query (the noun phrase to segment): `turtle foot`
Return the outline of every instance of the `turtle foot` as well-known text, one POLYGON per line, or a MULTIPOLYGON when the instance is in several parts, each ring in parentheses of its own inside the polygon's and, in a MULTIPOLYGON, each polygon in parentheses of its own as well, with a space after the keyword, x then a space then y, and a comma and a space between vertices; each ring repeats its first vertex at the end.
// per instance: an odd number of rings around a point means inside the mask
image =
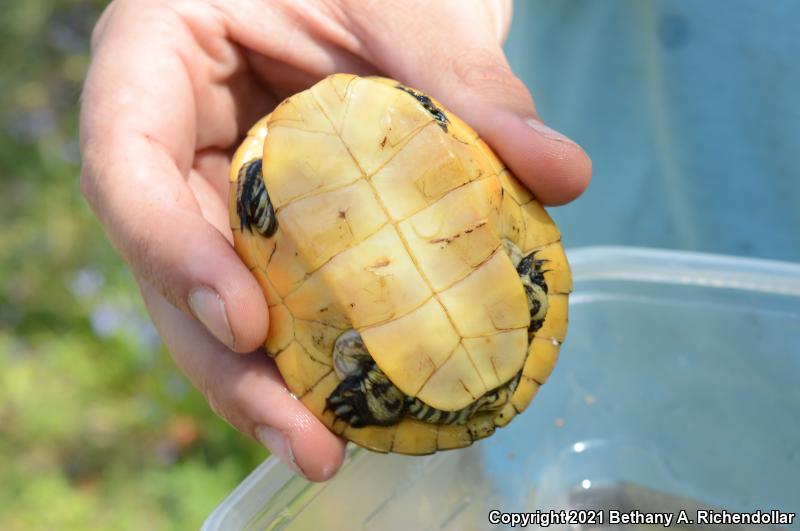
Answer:
POLYGON ((372 425, 386 426, 396 424, 401 418, 406 408, 406 396, 374 365, 367 370, 347 377, 341 382, 326 400, 326 409, 332 411, 337 418, 346 422, 356 428, 372 425))

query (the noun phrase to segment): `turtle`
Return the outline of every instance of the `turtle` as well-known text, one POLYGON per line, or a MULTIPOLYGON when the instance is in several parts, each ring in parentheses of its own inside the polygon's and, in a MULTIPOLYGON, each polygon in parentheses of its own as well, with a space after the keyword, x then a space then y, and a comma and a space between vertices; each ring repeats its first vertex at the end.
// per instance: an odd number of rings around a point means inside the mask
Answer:
POLYGON ((473 129, 430 96, 390 78, 335 74, 286 99, 251 128, 231 160, 229 212, 235 250, 258 281, 269 307, 270 320, 265 349, 275 362, 289 390, 333 432, 372 451, 419 455, 463 447, 488 436, 525 410, 554 367, 566 332, 571 276, 558 228, 529 190, 518 181, 473 129))

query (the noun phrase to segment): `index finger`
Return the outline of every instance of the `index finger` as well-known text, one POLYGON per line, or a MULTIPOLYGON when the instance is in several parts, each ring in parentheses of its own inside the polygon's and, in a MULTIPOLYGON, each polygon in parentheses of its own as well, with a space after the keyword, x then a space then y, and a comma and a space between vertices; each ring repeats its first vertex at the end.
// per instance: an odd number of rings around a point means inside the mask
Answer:
POLYGON ((196 103, 196 81, 187 62, 196 45, 182 22, 171 17, 169 10, 151 8, 149 3, 132 10, 129 3, 120 3, 105 23, 86 82, 81 113, 82 185, 85 195, 103 223, 113 244, 138 276, 147 279, 170 303, 201 320, 228 347, 250 352, 264 341, 268 324, 267 307, 256 281, 237 257, 225 236, 228 226, 208 222, 202 210, 226 208, 222 198, 214 197, 213 188, 190 186, 196 150, 212 146, 223 147, 238 138, 235 96, 221 89, 209 95, 202 107, 196 103), (212 114, 214 127, 197 127, 212 114))

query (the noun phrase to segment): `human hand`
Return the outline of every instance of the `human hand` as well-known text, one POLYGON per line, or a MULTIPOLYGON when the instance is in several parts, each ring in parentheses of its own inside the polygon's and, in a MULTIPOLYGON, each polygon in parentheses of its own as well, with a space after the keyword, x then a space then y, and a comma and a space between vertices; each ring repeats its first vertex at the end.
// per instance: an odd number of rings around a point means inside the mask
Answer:
POLYGON ((273 453, 313 481, 330 478, 342 462, 344 444, 288 392, 272 360, 263 355, 242 355, 260 348, 268 332, 268 309, 260 288, 232 248, 227 209, 229 159, 248 127, 283 99, 334 72, 386 75, 431 94, 476 129, 520 179, 527 184, 545 205, 573 200, 589 184, 591 161, 575 143, 540 124, 527 88, 510 72, 501 47, 510 21, 511 3, 503 0, 382 2, 358 0, 185 0, 115 0, 99 20, 93 38, 93 58, 85 86, 81 116, 82 188, 117 250, 130 265, 150 313, 177 365, 206 397, 212 409, 239 430, 262 441, 273 453))

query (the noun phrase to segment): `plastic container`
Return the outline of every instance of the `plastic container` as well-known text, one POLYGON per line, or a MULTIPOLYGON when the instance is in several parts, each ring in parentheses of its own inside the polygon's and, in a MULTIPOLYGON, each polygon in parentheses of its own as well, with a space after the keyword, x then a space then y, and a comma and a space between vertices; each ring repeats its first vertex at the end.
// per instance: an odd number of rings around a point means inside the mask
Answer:
MULTIPOLYGON (((691 519, 699 507, 743 511, 800 512, 800 265, 718 256, 627 248, 586 248, 569 252, 575 283, 570 310, 570 329, 556 369, 526 412, 491 437, 466 449, 419 458, 376 454, 352 447, 338 476, 324 484, 311 484, 270 458, 256 470, 209 516, 204 529, 459 530, 505 528, 489 522, 489 511, 527 512, 594 507, 608 510, 686 512, 691 519)), ((792 524, 770 527, 799 530, 797 517, 792 524)))

